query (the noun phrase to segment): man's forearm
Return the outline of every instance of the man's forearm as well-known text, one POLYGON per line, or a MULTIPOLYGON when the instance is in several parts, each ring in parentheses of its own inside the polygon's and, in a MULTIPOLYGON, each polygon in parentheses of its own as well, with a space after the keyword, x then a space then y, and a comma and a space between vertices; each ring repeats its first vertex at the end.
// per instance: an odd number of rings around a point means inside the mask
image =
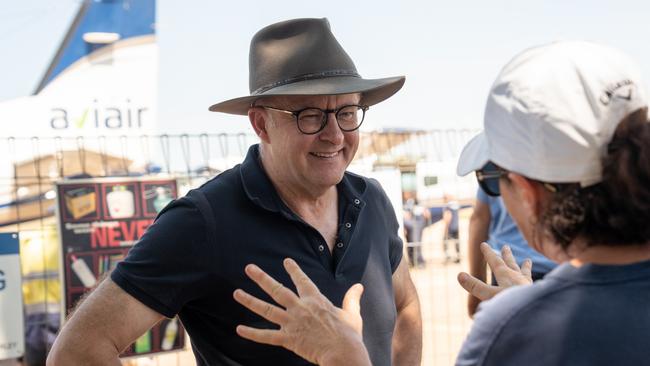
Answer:
POLYGON ((122 364, 118 356, 108 360, 97 356, 97 354, 82 354, 78 352, 67 352, 64 351, 49 355, 48 354, 46 366, 57 366, 80 365, 91 365, 114 366, 121 366, 122 364))
POLYGON ((396 324, 392 344, 392 364, 398 366, 421 365, 422 349, 422 324, 419 300, 415 296, 411 302, 399 311, 397 315, 396 324))
POLYGON ((47 366, 89 365, 107 365, 120 366, 121 362, 119 358, 119 353, 114 346, 108 343, 104 344, 98 341, 94 341, 88 337, 71 334, 76 330, 72 329, 68 329, 64 328, 57 338, 55 343, 47 358, 47 366))
POLYGON ((160 320, 162 316, 136 300, 109 279, 100 284, 75 311, 64 325, 57 337, 47 359, 47 366, 90 365, 121 365, 119 354, 142 334, 160 320))

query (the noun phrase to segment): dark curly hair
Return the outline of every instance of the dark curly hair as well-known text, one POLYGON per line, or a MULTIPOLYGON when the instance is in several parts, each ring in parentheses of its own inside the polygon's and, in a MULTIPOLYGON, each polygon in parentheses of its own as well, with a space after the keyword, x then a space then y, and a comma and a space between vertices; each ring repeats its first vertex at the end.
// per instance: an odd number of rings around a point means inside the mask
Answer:
POLYGON ((577 238, 583 239, 588 246, 604 245, 617 246, 640 244, 650 241, 650 124, 647 120, 647 108, 642 108, 628 115, 620 122, 608 147, 608 152, 602 160, 603 172, 603 180, 598 184, 587 187, 581 187, 577 184, 561 184, 558 191, 546 205, 538 223, 539 227, 565 250, 577 238))

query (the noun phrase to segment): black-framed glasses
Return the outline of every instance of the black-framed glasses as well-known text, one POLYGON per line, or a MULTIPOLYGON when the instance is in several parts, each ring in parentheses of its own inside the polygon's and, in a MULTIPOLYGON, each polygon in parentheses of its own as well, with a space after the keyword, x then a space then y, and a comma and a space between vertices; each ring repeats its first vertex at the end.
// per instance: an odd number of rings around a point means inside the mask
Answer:
POLYGON ((323 130, 327 124, 329 114, 333 113, 340 129, 345 132, 351 132, 357 130, 361 125, 365 117, 365 113, 370 107, 361 105, 345 105, 335 109, 323 109, 312 107, 302 109, 295 111, 266 106, 258 106, 258 107, 293 115, 299 130, 304 134, 313 135, 323 130))
POLYGON ((479 170, 475 172, 478 183, 485 193, 491 196, 500 196, 499 179, 510 172, 501 168, 492 162, 488 162, 484 167, 479 170))
MULTIPOLYGON (((499 179, 511 172, 502 168, 491 162, 488 162, 484 167, 475 172, 479 185, 485 193, 491 196, 500 196, 499 179)), ((563 185, 538 181, 548 192, 556 193, 562 190, 562 186, 563 185)))

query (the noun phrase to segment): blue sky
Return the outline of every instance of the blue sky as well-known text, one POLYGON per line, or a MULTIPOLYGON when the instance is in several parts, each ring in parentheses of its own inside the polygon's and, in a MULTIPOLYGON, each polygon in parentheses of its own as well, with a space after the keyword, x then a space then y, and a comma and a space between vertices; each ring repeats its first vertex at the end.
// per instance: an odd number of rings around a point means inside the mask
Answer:
MULTIPOLYGON (((528 47, 560 39, 582 39, 602 42, 622 49, 637 59, 643 68, 647 81, 650 76, 650 3, 641 1, 564 0, 418 1, 411 0, 391 1, 270 1, 158 0, 157 12, 160 53, 159 114, 160 124, 172 132, 183 132, 189 124, 194 131, 216 132, 248 129, 245 118, 207 112, 207 107, 217 101, 248 94, 248 50, 250 38, 259 28, 277 21, 299 17, 328 17, 335 34, 354 60, 362 76, 369 78, 406 75, 407 81, 402 91, 389 100, 371 109, 367 119, 368 127, 454 128, 459 127, 479 128, 482 124, 483 108, 489 87, 502 66, 518 52, 528 47)), ((80 0, 0 0, 0 47, 3 51, 0 60, 0 100, 30 94, 45 70, 79 5, 80 0)))

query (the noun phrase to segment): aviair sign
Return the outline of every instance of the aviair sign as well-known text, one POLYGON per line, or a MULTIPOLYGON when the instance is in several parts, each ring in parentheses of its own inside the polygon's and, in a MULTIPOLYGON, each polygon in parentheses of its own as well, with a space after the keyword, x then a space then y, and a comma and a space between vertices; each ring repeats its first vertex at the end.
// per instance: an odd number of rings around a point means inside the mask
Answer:
POLYGON ((102 104, 98 99, 94 99, 89 105, 84 108, 74 108, 60 106, 51 108, 51 114, 49 120, 49 127, 54 130, 100 130, 104 129, 109 130, 126 130, 141 129, 148 125, 149 108, 140 104, 132 103, 130 99, 124 99, 122 102, 102 104))

